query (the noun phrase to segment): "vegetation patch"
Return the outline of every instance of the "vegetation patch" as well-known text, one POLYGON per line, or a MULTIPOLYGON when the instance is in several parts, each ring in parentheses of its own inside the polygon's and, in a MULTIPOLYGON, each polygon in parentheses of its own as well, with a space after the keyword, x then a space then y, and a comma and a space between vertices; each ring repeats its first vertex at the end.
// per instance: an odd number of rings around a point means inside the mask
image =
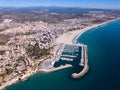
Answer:
POLYGON ((26 50, 29 57, 36 59, 38 59, 42 57, 43 56, 50 55, 50 49, 52 48, 45 49, 44 47, 43 49, 39 48, 39 44, 37 43, 36 42, 35 46, 29 45, 26 50))
POLYGON ((8 35, 0 34, 0 45, 5 45, 9 40, 10 36, 8 35))
POLYGON ((0 55, 3 55, 5 52, 5 50, 0 50, 0 55))

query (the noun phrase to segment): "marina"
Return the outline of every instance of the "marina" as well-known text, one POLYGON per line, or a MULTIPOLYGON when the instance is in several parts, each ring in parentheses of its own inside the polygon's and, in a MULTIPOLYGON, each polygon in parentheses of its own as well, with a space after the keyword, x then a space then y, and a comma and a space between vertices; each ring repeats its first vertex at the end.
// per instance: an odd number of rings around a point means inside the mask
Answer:
POLYGON ((0 0, 0 7, 0 90, 120 90, 120 54, 120 0, 113 1, 111 0, 107 1, 103 0, 67 0, 14 0, 0 0))
MULTIPOLYGON (((83 77, 79 79, 75 80, 73 80, 69 77, 72 73, 76 72, 76 70, 75 68, 71 66, 70 68, 63 69, 59 71, 50 73, 48 74, 41 74, 39 73, 33 76, 24 82, 21 82, 11 86, 7 87, 6 90, 27 90, 29 87, 29 90, 35 90, 33 89, 44 90, 50 90, 48 89, 57 90, 74 90, 76 89, 87 90, 91 89, 96 90, 112 90, 116 89, 117 90, 120 88, 119 85, 120 76, 118 68, 120 66, 119 59, 119 53, 120 39, 118 38, 120 35, 120 29, 119 24, 120 26, 120 20, 117 20, 107 24, 102 27, 95 28, 88 31, 78 37, 77 41, 78 43, 81 42, 87 45, 88 48, 89 64, 93 68, 90 68, 88 73, 83 77), (110 36, 113 35, 113 37, 110 36), (102 35, 103 37, 100 36, 102 35), (96 49, 95 47, 96 45, 96 49), (111 51, 112 49, 112 53, 111 51), (117 61, 117 65, 116 63, 117 61), (103 81, 104 79, 104 83, 103 81), (52 80, 52 84, 51 82, 52 80)), ((84 68, 80 69, 83 70, 83 69, 84 68)), ((79 73, 78 71, 77 75, 79 73)), ((78 67, 77 69, 79 69, 78 67)))
POLYGON ((75 69, 75 72, 73 72, 73 74, 70 76, 73 78, 78 78, 82 75, 80 74, 79 76, 79 74, 81 71, 83 75, 84 74, 87 72, 88 68, 88 58, 86 58, 87 56, 86 57, 87 53, 87 46, 82 44, 69 45, 67 44, 58 44, 58 45, 55 50, 57 52, 53 52, 56 54, 54 54, 55 58, 53 58, 46 60, 41 64, 39 68, 40 68, 39 71, 41 73, 48 73, 63 69, 71 67, 75 69), (87 70, 84 71, 85 67, 87 70), (78 74, 74 75, 74 73, 76 73, 78 74))
POLYGON ((81 50, 82 47, 80 46, 68 45, 64 45, 64 46, 63 50, 59 50, 62 51, 63 51, 60 56, 59 60, 55 62, 54 66, 57 67, 59 67, 61 65, 69 64, 73 65, 74 62, 78 61, 78 63, 81 61, 76 60, 79 58, 80 60, 81 56, 81 52, 82 48, 81 50))

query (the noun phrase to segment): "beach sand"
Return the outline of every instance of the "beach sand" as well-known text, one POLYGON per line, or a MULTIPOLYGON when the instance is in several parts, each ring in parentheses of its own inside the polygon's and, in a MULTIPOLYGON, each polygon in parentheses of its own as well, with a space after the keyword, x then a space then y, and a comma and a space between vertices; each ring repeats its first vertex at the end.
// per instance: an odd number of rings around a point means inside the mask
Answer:
MULTIPOLYGON (((56 41, 56 43, 61 43, 66 44, 73 45, 77 43, 77 38, 81 36, 80 35, 87 31, 92 29, 93 28, 97 28, 95 27, 101 26, 113 21, 117 20, 119 19, 112 19, 114 20, 110 20, 100 24, 95 24, 87 27, 83 29, 73 31, 69 32, 66 33, 60 36, 56 41)), ((84 59, 85 57, 85 64, 83 70, 78 73, 74 73, 72 74, 72 78, 78 78, 82 77, 86 72, 87 74, 87 72, 89 68, 88 61, 87 51, 87 47, 88 46, 84 45, 84 49, 86 49, 84 53, 85 55, 84 59)))
POLYGON ((72 45, 76 43, 76 40, 73 40, 79 35, 80 37, 81 34, 87 31, 92 29, 93 28, 97 28, 95 27, 101 26, 108 23, 119 19, 112 19, 114 20, 110 20, 100 24, 94 24, 83 29, 71 31, 66 33, 62 35, 56 39, 56 43, 61 43, 68 44, 72 45))
POLYGON ((21 77, 19 76, 9 81, 8 81, 0 87, 0 90, 4 90, 6 87, 16 83, 19 81, 20 81, 20 79, 24 81, 25 80, 29 77, 35 74, 37 72, 35 71, 31 71, 27 73, 21 77))
MULTIPOLYGON (((82 33, 86 32, 86 31, 99 26, 106 24, 112 21, 116 20, 118 19, 113 19, 115 20, 111 20, 100 24, 95 24, 91 26, 89 26, 85 28, 80 30, 76 30, 74 31, 68 32, 62 35, 58 38, 56 39, 56 43, 62 43, 72 45, 76 43, 76 39, 78 38, 76 38, 79 34, 79 37, 82 33)), ((12 79, 12 80, 5 83, 4 85, 0 86, 0 90, 4 90, 4 88, 13 84, 14 84, 19 81, 19 78, 16 78, 12 79)), ((85 64, 83 71, 81 71, 81 72, 77 74, 73 73, 72 76, 73 74, 73 78, 75 78, 79 76, 83 76, 86 72, 89 67, 88 64, 85 64)), ((24 80, 31 76, 31 75, 35 74, 35 71, 32 72, 32 71, 29 73, 28 73, 21 77, 22 80, 24 80)), ((67 66, 63 68, 71 67, 72 66, 67 66)), ((61 66, 59 69, 63 69, 61 66)), ((52 71, 54 71, 58 70, 56 69, 54 70, 52 71)))

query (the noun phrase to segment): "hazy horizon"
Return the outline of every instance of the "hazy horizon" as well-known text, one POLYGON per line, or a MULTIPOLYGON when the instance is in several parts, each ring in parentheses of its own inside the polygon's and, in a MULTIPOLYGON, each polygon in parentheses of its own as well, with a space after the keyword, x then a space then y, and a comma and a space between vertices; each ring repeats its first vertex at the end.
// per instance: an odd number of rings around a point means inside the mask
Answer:
POLYGON ((14 0, 1 0, 0 3, 0 7, 37 7, 35 6, 39 7, 37 6, 46 7, 53 7, 51 6, 60 7, 71 7, 86 8, 93 8, 108 9, 120 9, 120 1, 118 0, 115 1, 111 0, 107 1, 109 0, 96 0, 98 1, 94 0, 83 0, 85 1, 79 0, 74 1, 76 0, 65 0, 67 1, 63 0, 20 0, 22 1, 14 0))

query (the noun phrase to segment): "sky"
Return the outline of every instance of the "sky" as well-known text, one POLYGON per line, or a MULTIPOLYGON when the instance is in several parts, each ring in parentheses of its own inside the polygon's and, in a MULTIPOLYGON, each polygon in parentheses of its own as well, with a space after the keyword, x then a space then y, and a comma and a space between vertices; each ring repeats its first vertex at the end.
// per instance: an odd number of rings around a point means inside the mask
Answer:
POLYGON ((21 7, 36 6, 54 6, 69 7, 76 7, 91 8, 120 8, 120 0, 0 0, 0 7, 6 7, 10 6, 17 7, 21 7))

